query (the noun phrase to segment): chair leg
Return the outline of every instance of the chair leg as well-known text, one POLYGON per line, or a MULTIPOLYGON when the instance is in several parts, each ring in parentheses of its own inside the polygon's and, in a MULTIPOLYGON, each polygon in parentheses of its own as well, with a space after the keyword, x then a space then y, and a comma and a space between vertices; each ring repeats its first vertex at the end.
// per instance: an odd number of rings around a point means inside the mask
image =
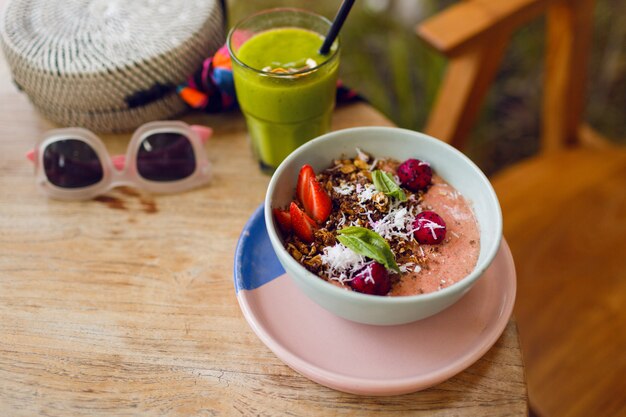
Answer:
POLYGON ((462 149, 469 132, 477 116, 486 93, 497 72, 511 35, 511 31, 507 29, 490 35, 491 40, 469 45, 451 57, 443 82, 425 128, 426 133, 452 145, 462 149))
POLYGON ((593 25, 593 11, 596 0, 557 0, 549 5, 547 15, 547 32, 546 67, 544 80, 543 129, 542 147, 544 151, 549 152, 560 149, 565 145, 577 143, 577 135, 584 109, 585 103, 589 55, 593 25))

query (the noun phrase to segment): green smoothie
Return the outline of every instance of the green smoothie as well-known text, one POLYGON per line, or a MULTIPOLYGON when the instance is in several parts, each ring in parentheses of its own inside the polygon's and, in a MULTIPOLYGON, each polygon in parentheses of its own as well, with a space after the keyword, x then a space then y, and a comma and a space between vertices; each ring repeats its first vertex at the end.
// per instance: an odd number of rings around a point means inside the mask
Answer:
POLYGON ((337 46, 326 56, 319 55, 318 51, 323 41, 323 36, 310 30, 294 27, 283 27, 259 32, 243 43, 235 54, 237 59, 233 61, 234 81, 238 100, 247 121, 252 147, 260 162, 263 169, 270 171, 276 168, 285 157, 303 143, 328 131, 335 102, 338 62, 337 46))

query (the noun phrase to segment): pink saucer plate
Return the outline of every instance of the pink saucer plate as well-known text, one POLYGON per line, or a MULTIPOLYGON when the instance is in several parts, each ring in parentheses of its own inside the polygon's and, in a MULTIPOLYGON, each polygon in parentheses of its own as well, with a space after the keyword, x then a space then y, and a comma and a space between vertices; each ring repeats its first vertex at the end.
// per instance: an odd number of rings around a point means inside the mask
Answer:
POLYGON ((298 289, 279 263, 272 248, 266 231, 262 204, 254 213, 242 231, 235 254, 234 279, 238 302, 245 318, 257 336, 283 362, 304 376, 326 387, 350 393, 365 395, 396 395, 419 391, 438 384, 461 372, 474 363, 490 349, 505 329, 512 312, 516 291, 516 274, 510 250, 504 240, 494 261, 468 294, 452 306, 437 315, 412 323, 393 326, 377 326, 355 323, 336 316, 316 304, 298 289))

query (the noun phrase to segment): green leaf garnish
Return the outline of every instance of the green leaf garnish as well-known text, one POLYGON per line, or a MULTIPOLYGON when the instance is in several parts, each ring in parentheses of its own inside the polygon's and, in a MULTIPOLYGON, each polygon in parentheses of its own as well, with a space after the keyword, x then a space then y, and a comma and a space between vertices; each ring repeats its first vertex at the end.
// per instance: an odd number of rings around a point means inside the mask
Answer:
POLYGON ((401 201, 406 201, 406 196, 403 190, 396 183, 393 178, 389 173, 379 170, 372 171, 372 178, 375 188, 379 191, 383 192, 385 195, 393 197, 401 201))
POLYGON ((388 242, 377 233, 369 229, 357 226, 350 226, 338 231, 337 239, 344 245, 358 254, 372 259, 382 264, 388 269, 395 271, 397 273, 401 273, 397 264, 393 253, 390 248, 388 242))

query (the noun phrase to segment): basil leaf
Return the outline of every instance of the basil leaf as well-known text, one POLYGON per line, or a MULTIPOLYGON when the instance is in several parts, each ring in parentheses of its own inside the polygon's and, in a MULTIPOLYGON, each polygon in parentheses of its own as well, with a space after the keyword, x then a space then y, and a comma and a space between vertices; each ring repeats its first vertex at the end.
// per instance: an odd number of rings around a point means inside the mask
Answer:
POLYGON ((379 191, 383 192, 385 195, 393 197, 401 201, 406 201, 406 196, 404 192, 396 183, 393 178, 389 173, 378 170, 372 171, 372 178, 375 188, 379 191))
POLYGON ((337 239, 344 245, 358 254, 372 259, 382 264, 388 269, 400 273, 400 269, 396 263, 394 256, 387 241, 377 233, 369 229, 356 226, 350 226, 338 231, 337 239))

